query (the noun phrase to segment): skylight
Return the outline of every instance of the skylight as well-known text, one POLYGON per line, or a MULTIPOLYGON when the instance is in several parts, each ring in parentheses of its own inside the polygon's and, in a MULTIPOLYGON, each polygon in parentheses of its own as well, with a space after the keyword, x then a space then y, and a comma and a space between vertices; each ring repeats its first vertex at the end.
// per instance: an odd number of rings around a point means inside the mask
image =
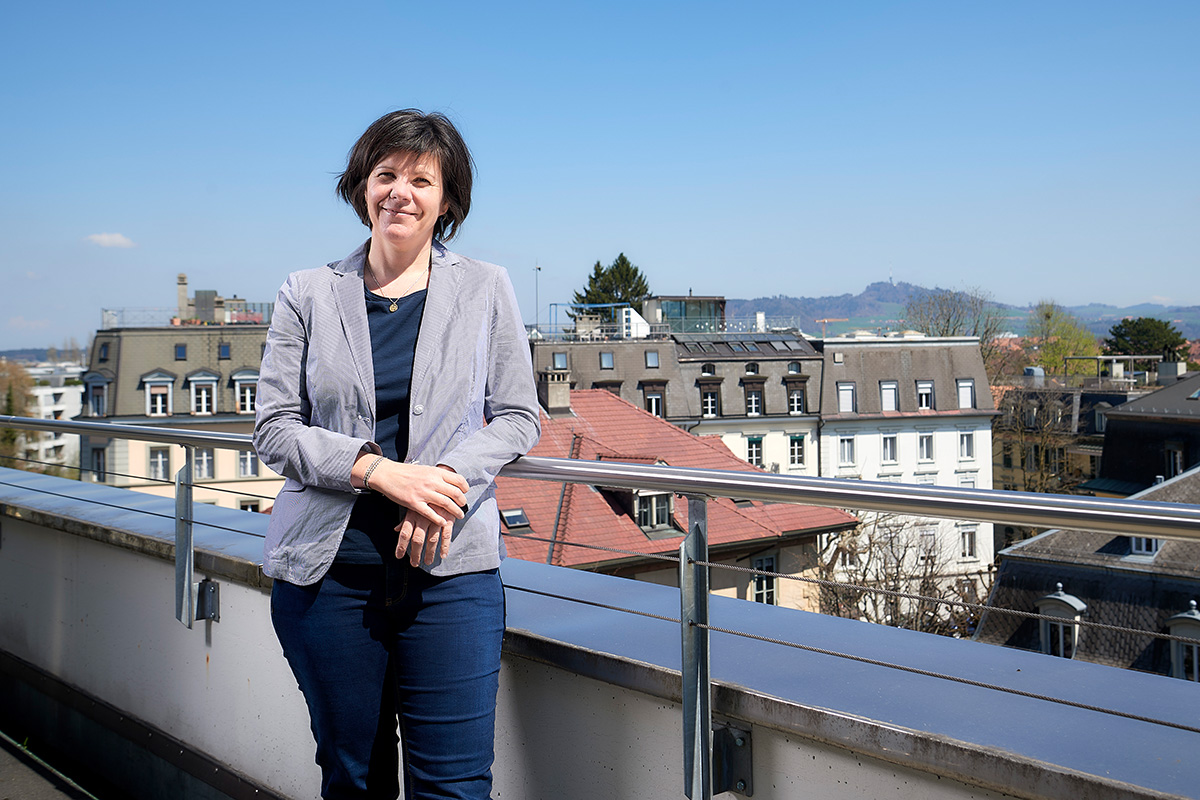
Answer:
POLYGON ((516 509, 502 510, 501 515, 506 526, 510 529, 530 526, 530 522, 522 507, 516 509))

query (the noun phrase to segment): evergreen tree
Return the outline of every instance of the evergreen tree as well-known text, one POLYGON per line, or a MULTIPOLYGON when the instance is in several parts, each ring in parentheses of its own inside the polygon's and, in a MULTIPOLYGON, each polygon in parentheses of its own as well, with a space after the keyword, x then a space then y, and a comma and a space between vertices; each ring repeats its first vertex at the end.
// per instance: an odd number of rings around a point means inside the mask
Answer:
MULTIPOLYGON (((636 311, 641 312, 643 300, 651 294, 645 274, 621 252, 611 264, 606 267, 597 260, 583 290, 575 292, 573 302, 578 304, 629 303, 636 311)), ((603 316, 608 319, 612 318, 612 309, 603 309, 603 316)), ((581 311, 577 311, 570 316, 575 319, 581 311)))
POLYGON ((1188 342, 1174 326, 1162 320, 1149 317, 1141 317, 1134 319, 1123 320, 1111 327, 1108 338, 1103 341, 1104 351, 1108 354, 1139 355, 1162 355, 1167 361, 1185 361, 1187 356, 1188 342))

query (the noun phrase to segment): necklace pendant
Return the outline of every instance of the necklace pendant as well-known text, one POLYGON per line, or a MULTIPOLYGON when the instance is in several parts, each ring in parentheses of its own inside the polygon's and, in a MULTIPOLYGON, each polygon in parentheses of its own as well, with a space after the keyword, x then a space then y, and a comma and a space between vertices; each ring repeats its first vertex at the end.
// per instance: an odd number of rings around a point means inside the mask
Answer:
POLYGON ((389 312, 396 312, 398 308, 398 304, 394 301, 390 304, 389 308, 389 312))

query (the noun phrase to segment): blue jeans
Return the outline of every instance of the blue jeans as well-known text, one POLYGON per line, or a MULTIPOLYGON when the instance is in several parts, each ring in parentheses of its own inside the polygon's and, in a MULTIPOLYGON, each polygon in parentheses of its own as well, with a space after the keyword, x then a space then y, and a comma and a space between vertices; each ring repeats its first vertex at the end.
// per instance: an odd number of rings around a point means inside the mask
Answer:
POLYGON ((322 774, 322 797, 331 800, 354 798, 396 798, 399 792, 396 722, 398 713, 406 800, 425 798, 457 798, 482 800, 491 794, 495 712, 502 638, 505 626, 503 589, 497 570, 439 578, 392 559, 387 566, 334 565, 319 583, 303 587, 276 580, 272 592, 272 619, 278 637, 308 706, 322 774))

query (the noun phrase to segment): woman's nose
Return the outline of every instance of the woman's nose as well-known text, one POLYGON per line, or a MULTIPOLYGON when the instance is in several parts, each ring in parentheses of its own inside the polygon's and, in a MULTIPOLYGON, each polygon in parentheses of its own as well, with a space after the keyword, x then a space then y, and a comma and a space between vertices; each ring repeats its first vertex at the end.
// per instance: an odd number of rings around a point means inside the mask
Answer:
POLYGON ((411 193, 411 188, 406 181, 396 181, 391 188, 390 195, 395 198, 403 200, 407 200, 411 193))

